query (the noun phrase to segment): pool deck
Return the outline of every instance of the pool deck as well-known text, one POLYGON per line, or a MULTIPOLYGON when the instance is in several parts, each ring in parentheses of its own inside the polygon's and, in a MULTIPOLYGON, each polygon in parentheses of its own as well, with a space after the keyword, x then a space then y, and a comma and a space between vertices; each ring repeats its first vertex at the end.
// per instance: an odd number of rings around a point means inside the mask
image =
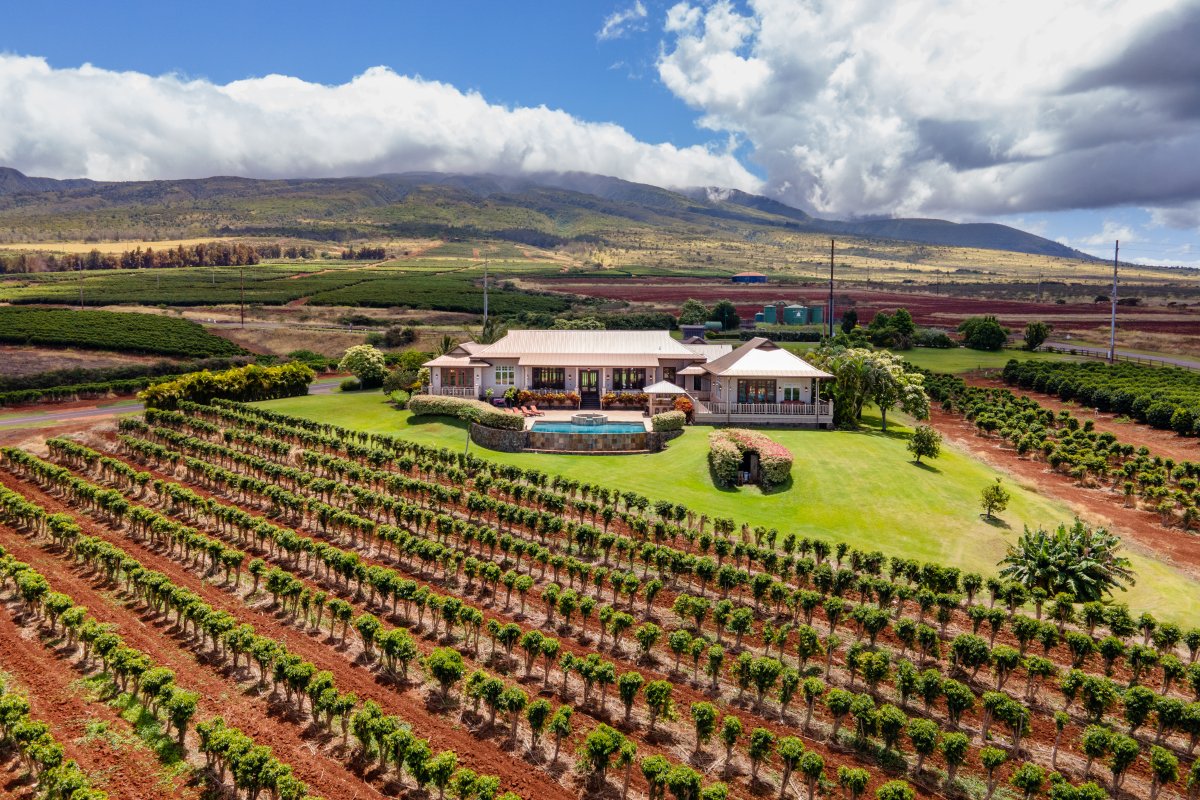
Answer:
POLYGON ((542 416, 525 418, 525 426, 527 430, 532 428, 533 423, 538 421, 551 422, 570 422, 573 416, 580 413, 602 413, 607 417, 609 422, 630 423, 638 423, 648 430, 648 419, 641 411, 631 410, 616 410, 596 412, 582 412, 572 409, 545 409, 542 416))

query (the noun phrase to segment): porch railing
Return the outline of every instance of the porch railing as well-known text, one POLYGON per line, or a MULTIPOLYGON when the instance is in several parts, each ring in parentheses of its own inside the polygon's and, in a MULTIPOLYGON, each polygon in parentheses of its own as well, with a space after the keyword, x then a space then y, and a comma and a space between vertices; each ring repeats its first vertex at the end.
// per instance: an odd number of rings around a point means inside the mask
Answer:
POLYGON ((768 416, 817 416, 828 417, 832 415, 832 406, 828 403, 813 404, 809 403, 742 403, 704 402, 707 413, 723 415, 768 416))
POLYGON ((448 387, 444 386, 437 389, 437 394, 445 396, 461 397, 466 398, 475 398, 477 395, 475 387, 448 387))

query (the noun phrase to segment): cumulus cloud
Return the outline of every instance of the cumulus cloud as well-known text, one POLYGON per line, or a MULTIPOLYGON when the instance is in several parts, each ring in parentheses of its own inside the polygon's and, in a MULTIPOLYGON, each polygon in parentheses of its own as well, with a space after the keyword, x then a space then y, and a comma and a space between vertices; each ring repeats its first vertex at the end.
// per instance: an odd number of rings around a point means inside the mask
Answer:
POLYGON ((648 15, 646 7, 640 0, 636 0, 633 6, 615 11, 605 18, 601 28, 596 35, 599 40, 603 41, 621 38, 633 31, 646 29, 644 23, 648 15))
POLYGON ((726 149, 642 142, 618 125, 583 121, 563 111, 540 107, 505 107, 444 83, 401 75, 383 67, 372 68, 343 85, 326 86, 279 74, 221 84, 175 76, 110 71, 87 65, 74 69, 54 69, 43 58, 0 55, 0 163, 33 175, 119 180, 202 177, 221 174, 257 177, 332 177, 419 170, 510 175, 550 171, 592 172, 668 187, 716 183, 756 191, 761 183, 726 149))
POLYGON ((767 176, 766 191, 784 201, 827 215, 996 215, 1129 205, 1159 208, 1162 220, 1180 221, 1168 211, 1200 198, 1200 10, 1198 0, 1061 0, 1014 0, 1004 3, 862 0, 749 0, 748 5, 684 0, 668 10, 657 71, 666 88, 700 112, 703 127, 742 135, 767 176))

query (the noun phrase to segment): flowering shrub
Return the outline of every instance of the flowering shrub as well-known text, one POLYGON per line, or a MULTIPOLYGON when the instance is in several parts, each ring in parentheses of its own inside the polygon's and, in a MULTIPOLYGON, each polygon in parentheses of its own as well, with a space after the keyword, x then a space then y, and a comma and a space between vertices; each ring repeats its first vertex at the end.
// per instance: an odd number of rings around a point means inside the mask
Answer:
POLYGON ((574 392, 537 392, 522 390, 517 393, 517 400, 519 405, 525 405, 531 403, 547 406, 561 406, 578 407, 580 403, 580 396, 574 392))
POLYGON ((655 431, 665 432, 682 430, 686 419, 685 414, 681 411, 669 411, 654 415, 651 419, 652 429, 655 431))
POLYGON ((741 451, 724 429, 709 434, 709 451, 708 460, 713 477, 718 486, 730 487, 736 484, 742 457, 741 451))
POLYGON ((601 397, 602 407, 606 408, 613 407, 644 408, 648 407, 649 401, 649 397, 647 394, 638 392, 619 392, 621 393, 608 392, 601 397))
POLYGON ((694 404, 689 397, 684 396, 677 398, 674 402, 673 406, 675 410, 683 412, 688 423, 693 422, 694 416, 694 404))
POLYGON ((759 457, 759 479, 762 486, 769 489, 785 484, 790 478, 793 456, 786 448, 761 433, 743 429, 721 429, 710 434, 710 445, 709 462, 718 485, 729 486, 735 484, 744 452, 756 452, 759 457))
POLYGON ((451 416, 488 427, 511 430, 522 430, 524 426, 524 417, 511 413, 501 412, 483 401, 454 397, 419 394, 412 396, 408 402, 408 408, 413 416, 434 415, 451 416))

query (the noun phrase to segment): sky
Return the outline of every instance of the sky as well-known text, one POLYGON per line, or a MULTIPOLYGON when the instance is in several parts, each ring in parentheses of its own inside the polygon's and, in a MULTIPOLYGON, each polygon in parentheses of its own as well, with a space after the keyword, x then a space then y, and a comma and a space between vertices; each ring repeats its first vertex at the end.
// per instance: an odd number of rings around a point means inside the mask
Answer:
POLYGON ((419 170, 499 173, 582 170, 668 187, 717 185, 761 193, 823 217, 914 216, 1007 223, 1107 258, 1120 238, 1122 261, 1200 266, 1200 0, 904 0, 598 0, 507 2, 235 2, 48 2, 8 4, 0 30, 0 163, 31 175, 126 180, 235 174, 253 177, 343 176, 419 170))

